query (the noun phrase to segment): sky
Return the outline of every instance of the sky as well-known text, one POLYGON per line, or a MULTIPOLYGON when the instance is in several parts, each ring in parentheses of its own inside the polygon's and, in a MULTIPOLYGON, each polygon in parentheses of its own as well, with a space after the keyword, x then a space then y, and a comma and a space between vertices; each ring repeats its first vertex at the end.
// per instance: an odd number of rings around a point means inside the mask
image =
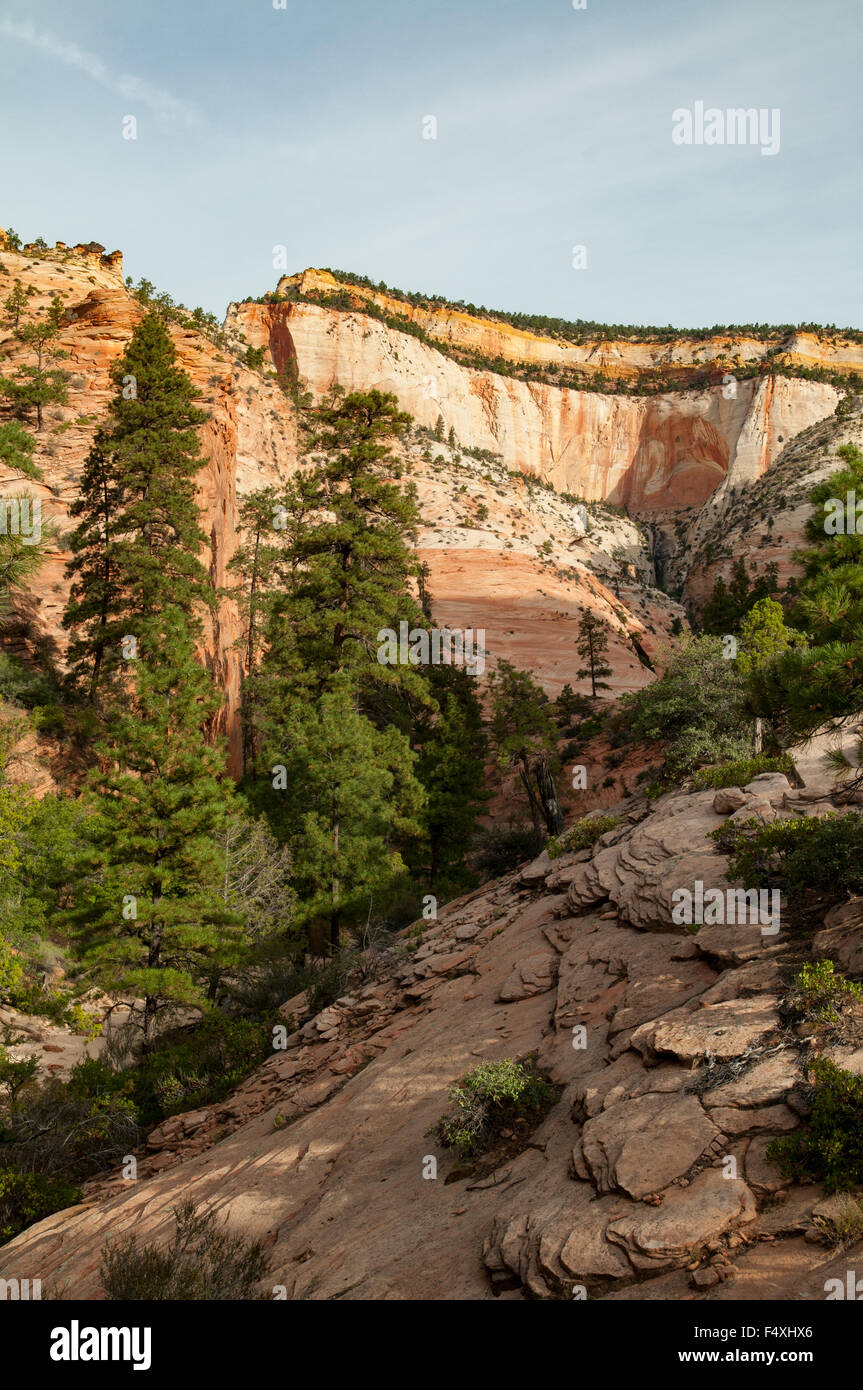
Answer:
POLYGON ((28 239, 91 241, 123 251, 126 272, 222 317, 228 302, 275 288, 280 253, 289 270, 326 266, 488 307, 615 323, 696 326, 729 323, 811 321, 863 328, 861 155, 863 4, 854 0, 361 0, 0 0, 0 224, 28 239), (761 153, 768 140, 737 144, 696 142, 695 103, 710 109, 756 108, 779 136, 777 153, 761 153), (692 112, 692 142, 675 142, 686 129, 680 111, 692 112))

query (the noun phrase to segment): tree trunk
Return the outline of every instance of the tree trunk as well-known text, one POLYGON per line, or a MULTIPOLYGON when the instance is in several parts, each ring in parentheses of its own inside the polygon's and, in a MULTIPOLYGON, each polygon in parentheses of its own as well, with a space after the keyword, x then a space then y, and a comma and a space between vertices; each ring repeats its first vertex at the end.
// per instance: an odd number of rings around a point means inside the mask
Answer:
POLYGON ((555 836, 559 835, 563 829, 563 819, 557 795, 555 783, 549 767, 547 755, 543 752, 535 760, 533 769, 548 833, 555 836))
MULTIPOLYGON (((330 918, 330 946, 334 953, 338 948, 341 911, 338 905, 340 882, 334 872, 331 884, 331 896, 332 904, 330 918)), ((334 862, 334 868, 338 858, 340 825, 337 792, 334 792, 332 814, 334 862)))
POLYGON ((532 785, 530 769, 526 755, 522 755, 521 764, 519 768, 519 774, 528 797, 535 832, 539 835, 541 828, 541 809, 532 785))

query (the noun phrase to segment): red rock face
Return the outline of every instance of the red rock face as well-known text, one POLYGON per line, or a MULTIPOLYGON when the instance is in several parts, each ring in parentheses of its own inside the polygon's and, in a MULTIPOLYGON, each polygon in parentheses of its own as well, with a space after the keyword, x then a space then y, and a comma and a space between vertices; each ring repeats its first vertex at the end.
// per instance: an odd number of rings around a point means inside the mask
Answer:
MULTIPOLYGON (((44 474, 44 485, 22 483, 0 468, 0 492, 29 491, 42 497, 43 515, 57 527, 57 544, 50 549, 46 562, 17 604, 26 646, 46 640, 61 661, 68 641, 61 622, 68 590, 64 567, 70 557, 62 542, 70 526, 68 508, 77 492, 81 470, 98 424, 102 421, 115 390, 109 376, 110 365, 121 355, 142 312, 122 283, 121 267, 113 257, 53 253, 42 259, 2 252, 0 259, 8 271, 1 284, 10 287, 15 277, 37 289, 30 308, 44 308, 52 293, 60 293, 69 310, 69 321, 59 340, 68 357, 61 364, 70 374, 68 406, 49 408, 35 457, 44 474)), ((180 363, 198 389, 197 404, 210 413, 201 430, 202 452, 207 461, 199 476, 199 498, 208 544, 202 558, 218 588, 232 583, 228 565, 237 545, 237 498, 284 476, 296 463, 296 431, 293 407, 276 384, 247 369, 234 352, 218 348, 199 333, 170 328, 180 363)), ((217 724, 228 737, 233 767, 239 768, 240 729, 237 714, 241 674, 237 614, 233 603, 223 602, 206 636, 205 661, 226 700, 217 724)), ((24 357, 9 329, 0 346, 7 356, 6 371, 24 357)))
MULTIPOLYGON (((609 622, 613 693, 641 685, 650 675, 636 651, 654 655, 682 610, 655 588, 650 537, 632 521, 603 512, 588 538, 577 536, 563 492, 626 506, 635 517, 684 517, 688 530, 676 543, 682 551, 705 530, 705 518, 717 499, 757 483, 793 436, 832 412, 838 393, 825 384, 782 377, 742 380, 731 400, 719 388, 647 398, 563 389, 466 368, 419 340, 360 313, 327 310, 305 303, 231 305, 225 327, 231 347, 219 348, 199 333, 171 327, 180 363, 198 388, 198 402, 210 415, 200 434, 206 462, 198 480, 207 545, 203 558, 219 588, 231 584, 229 562, 237 546, 238 504, 244 494, 288 477, 297 466, 296 413, 273 374, 295 369, 316 395, 338 382, 348 390, 391 390, 419 424, 434 427, 440 416, 457 438, 456 449, 436 445, 429 461, 414 447, 411 458, 425 520, 419 550, 430 566, 437 622, 485 629, 490 663, 503 657, 531 670, 553 695, 568 681, 578 690, 575 632, 581 609, 592 606, 609 622), (263 373, 246 368, 240 335, 269 353, 263 373), (497 462, 471 460, 463 451, 472 447, 498 456, 497 462), (531 487, 539 477, 556 492, 531 487)), ((20 643, 48 642, 61 661, 67 640, 61 622, 67 591, 63 537, 89 444, 114 392, 108 369, 123 351, 142 310, 123 285, 120 259, 90 246, 36 256, 0 251, 5 271, 0 288, 18 278, 37 289, 31 307, 44 307, 59 292, 70 310, 61 340, 70 377, 69 405, 49 409, 36 452, 46 483, 32 486, 59 534, 44 566, 19 601, 20 643)), ((235 769, 239 767, 240 626, 235 606, 226 599, 206 637, 205 660, 225 698, 219 724, 228 737, 235 769)), ((20 347, 8 329, 0 345, 10 370, 21 357, 20 347)), ((514 332, 506 337, 509 356, 524 338, 545 361, 543 340, 514 332)), ((692 595, 711 585, 712 570, 696 558, 692 595)), ((461 342, 464 314, 447 319, 450 341, 461 342)), ((596 360, 617 371, 623 358, 609 347, 596 360)), ((21 491, 20 481, 0 472, 2 492, 21 491)))
POLYGON ((510 471, 532 474, 584 499, 604 499, 641 512, 701 506, 726 479, 738 486, 758 478, 775 460, 787 439, 834 411, 839 392, 825 383, 797 379, 761 377, 696 391, 647 396, 580 391, 523 381, 459 365, 427 343, 358 312, 323 309, 314 304, 288 301, 271 305, 231 305, 227 322, 256 346, 268 348, 277 368, 294 358, 300 375, 317 396, 337 381, 348 390, 378 389, 393 392, 418 423, 433 428, 440 416, 462 445, 495 452, 510 471))

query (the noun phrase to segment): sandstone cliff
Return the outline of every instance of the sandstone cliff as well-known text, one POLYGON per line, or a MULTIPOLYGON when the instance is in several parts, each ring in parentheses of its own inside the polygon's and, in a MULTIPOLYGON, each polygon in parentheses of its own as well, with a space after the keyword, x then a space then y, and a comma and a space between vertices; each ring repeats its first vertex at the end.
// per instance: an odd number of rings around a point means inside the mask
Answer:
MULTIPOLYGON (((502 656, 532 670, 552 694, 573 677, 575 621, 584 605, 596 607, 611 624, 612 694, 644 683, 651 660, 682 610, 660 588, 679 592, 693 567, 686 598, 696 607, 713 575, 710 535, 726 526, 728 507, 772 472, 789 441, 831 416, 840 395, 830 384, 781 376, 742 379, 729 400, 721 387, 650 395, 575 390, 530 382, 462 365, 433 345, 359 311, 285 301, 231 305, 222 347, 195 329, 171 326, 180 359, 210 416, 201 433, 206 463, 199 490, 209 544, 205 558, 216 583, 224 586, 237 540, 237 503, 244 493, 287 477, 297 464, 295 411, 274 375, 290 365, 317 395, 337 381, 347 389, 392 389, 420 426, 452 428, 456 446, 409 444, 407 452, 425 513, 419 551, 430 567, 437 622, 484 629, 491 661, 502 656), (572 520, 576 498, 626 505, 631 517, 596 510, 586 535, 572 520), (247 345, 267 350, 264 371, 244 365, 247 345)), ((61 662, 66 640, 60 623, 66 595, 64 534, 83 461, 110 397, 109 365, 120 355, 142 309, 122 279, 122 257, 93 244, 2 251, 3 286, 17 279, 35 288, 34 309, 60 293, 69 311, 61 340, 71 374, 69 404, 49 411, 36 456, 44 471, 43 512, 58 528, 57 544, 18 607, 18 626, 4 638, 23 652, 45 642, 61 662)), ((599 374, 669 361, 692 365, 704 358, 705 342, 568 344, 453 311, 408 308, 432 340, 482 349, 512 360, 566 360, 573 353, 599 374)), ((237 611, 226 601, 208 638, 207 660, 226 698, 222 717, 237 767, 240 663, 237 611)), ((806 361, 855 364, 856 344, 798 343, 806 361)), ((716 358, 745 361, 766 349, 763 342, 721 343, 716 358)), ((10 368, 21 359, 21 348, 8 328, 0 345, 10 368)), ((21 487, 9 473, 0 476, 4 494, 21 487)), ((404 310, 404 303, 376 295, 383 308, 404 310)), ((753 543, 743 534, 734 541, 747 552, 753 543)), ((322 279, 309 271, 301 283, 322 279)))
MULTIPOLYGON (((59 294, 67 309, 67 320, 58 344, 69 356, 61 364, 70 375, 68 405, 49 407, 34 457, 44 474, 44 484, 22 483, 0 465, 0 495, 24 491, 41 497, 43 519, 52 522, 58 534, 45 563, 18 607, 17 642, 22 650, 46 643, 60 661, 67 642, 61 623, 68 588, 63 572, 69 556, 63 537, 69 526, 68 508, 77 493, 81 470, 93 437, 115 390, 108 375, 111 365, 121 354, 143 310, 123 283, 120 253, 107 257, 87 247, 68 249, 61 244, 51 251, 31 254, 0 250, 0 295, 5 296, 16 278, 36 290, 27 308, 38 311, 59 294)), ((237 544, 237 499, 244 493, 277 481, 296 465, 296 430, 293 406, 276 384, 244 366, 237 353, 216 346, 200 333, 171 326, 180 364, 199 389, 198 403, 210 415, 200 434, 207 463, 199 479, 202 525, 210 540, 205 560, 218 587, 231 582, 227 567, 237 544)), ((225 695, 223 721, 236 759, 239 733, 236 716, 240 676, 237 617, 232 604, 224 603, 208 640, 207 661, 225 695)), ((0 329, 0 346, 6 372, 26 358, 11 329, 0 329)), ((4 634, 7 647, 16 643, 15 628, 4 634)))
POLYGON ((508 468, 540 477, 561 490, 586 499, 605 499, 636 511, 700 506, 725 479, 736 487, 754 481, 769 468, 786 440, 835 409, 838 390, 827 383, 782 377, 744 379, 735 384, 733 397, 726 399, 721 384, 705 390, 636 397, 559 388, 462 366, 423 341, 359 312, 333 310, 308 303, 287 301, 270 305, 247 303, 230 306, 226 325, 257 347, 267 347, 278 369, 292 359, 315 395, 337 382, 349 390, 375 387, 392 392, 419 423, 433 428, 440 414, 463 446, 495 451, 508 468))

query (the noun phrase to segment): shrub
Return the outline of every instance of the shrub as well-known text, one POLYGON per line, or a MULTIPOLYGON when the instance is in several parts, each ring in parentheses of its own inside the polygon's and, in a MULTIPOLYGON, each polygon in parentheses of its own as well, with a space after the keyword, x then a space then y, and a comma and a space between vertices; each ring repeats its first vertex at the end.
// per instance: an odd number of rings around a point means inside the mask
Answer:
POLYGON ((13 952, 6 942, 0 936, 0 1000, 5 1000, 14 997, 23 984, 23 969, 17 954, 13 952))
POLYGON ((577 820, 561 837, 553 837, 547 842, 546 849, 550 859, 555 859, 565 851, 578 851, 591 847, 605 833, 619 825, 619 817, 612 814, 587 816, 577 820))
POLYGON ((63 1178, 51 1177, 41 1173, 25 1172, 14 1166, 0 1167, 0 1245, 10 1241, 22 1230, 56 1211, 74 1204, 80 1200, 80 1191, 63 1178))
POLYGON ((790 777, 795 771, 793 760, 789 755, 774 756, 760 754, 754 756, 700 769, 692 777, 693 790, 703 790, 708 788, 719 789, 729 787, 743 787, 756 776, 769 772, 778 772, 790 777))
POLYGON ((834 1199, 830 1213, 813 1217, 813 1224, 820 1231, 826 1242, 836 1250, 841 1250, 859 1240, 863 1232, 863 1205, 858 1201, 848 1196, 841 1196, 834 1199))
POLYGON ((165 1038, 165 1043, 120 1074, 131 1082, 129 1091, 143 1126, 155 1124, 170 1115, 197 1108, 221 1099, 272 1053, 272 1025, 286 1021, 276 1012, 256 1019, 228 1018, 216 1012, 194 1028, 172 1038, 165 1038))
POLYGON ((746 886, 763 886, 768 880, 784 884, 791 891, 815 890, 838 900, 863 891, 863 815, 855 812, 844 815, 829 814, 818 818, 797 817, 777 820, 766 826, 753 819, 733 825, 729 823, 710 833, 720 848, 729 857, 728 879, 740 878, 746 886))
POLYGON ((848 1014, 863 1001, 863 986, 836 974, 832 960, 825 959, 805 964, 794 980, 794 988, 788 1002, 803 1019, 835 1029, 845 1022, 848 1014))
POLYGON ((107 1301, 210 1301, 263 1300, 269 1296, 256 1288, 269 1272, 270 1262, 260 1241, 251 1241, 229 1232, 226 1223, 218 1225, 214 1211, 199 1213, 194 1202, 190 1198, 174 1209, 176 1228, 171 1244, 163 1247, 153 1243, 139 1244, 135 1236, 103 1246, 100 1279, 107 1301))
POLYGON ((796 1180, 811 1179, 822 1182, 827 1194, 857 1188, 863 1181, 863 1077, 841 1069, 824 1056, 811 1061, 808 1069, 815 1083, 813 1106, 808 1124, 800 1129, 771 1141, 767 1149, 767 1157, 778 1163, 783 1176, 796 1180))
POLYGON ((706 636, 698 638, 685 636, 678 650, 670 654, 666 672, 652 684, 622 697, 619 723, 641 742, 666 742, 665 785, 670 785, 702 764, 750 755, 754 722, 746 711, 744 680, 733 664, 724 658, 722 641, 717 637, 706 636))
POLYGON ((68 1182, 77 1182, 107 1168, 131 1151, 141 1139, 133 1101, 120 1089, 124 1080, 93 1059, 78 1064, 67 1081, 54 1079, 24 1087, 0 1107, 0 1153, 3 1162, 21 1168, 41 1177, 61 1178, 68 1182))
POLYGON ((505 1059, 499 1062, 485 1062, 463 1078, 449 1090, 449 1098, 456 1108, 455 1115, 443 1115, 427 1133, 434 1136, 444 1147, 456 1149, 463 1157, 471 1157, 488 1148, 501 1129, 515 1120, 531 1112, 540 1112, 557 1098, 557 1093, 547 1081, 515 1059, 505 1059))
POLYGON ((490 878, 500 877, 510 872, 524 862, 537 857, 543 848, 543 837, 531 826, 524 826, 493 829, 478 836, 474 842, 473 862, 476 868, 490 878))

